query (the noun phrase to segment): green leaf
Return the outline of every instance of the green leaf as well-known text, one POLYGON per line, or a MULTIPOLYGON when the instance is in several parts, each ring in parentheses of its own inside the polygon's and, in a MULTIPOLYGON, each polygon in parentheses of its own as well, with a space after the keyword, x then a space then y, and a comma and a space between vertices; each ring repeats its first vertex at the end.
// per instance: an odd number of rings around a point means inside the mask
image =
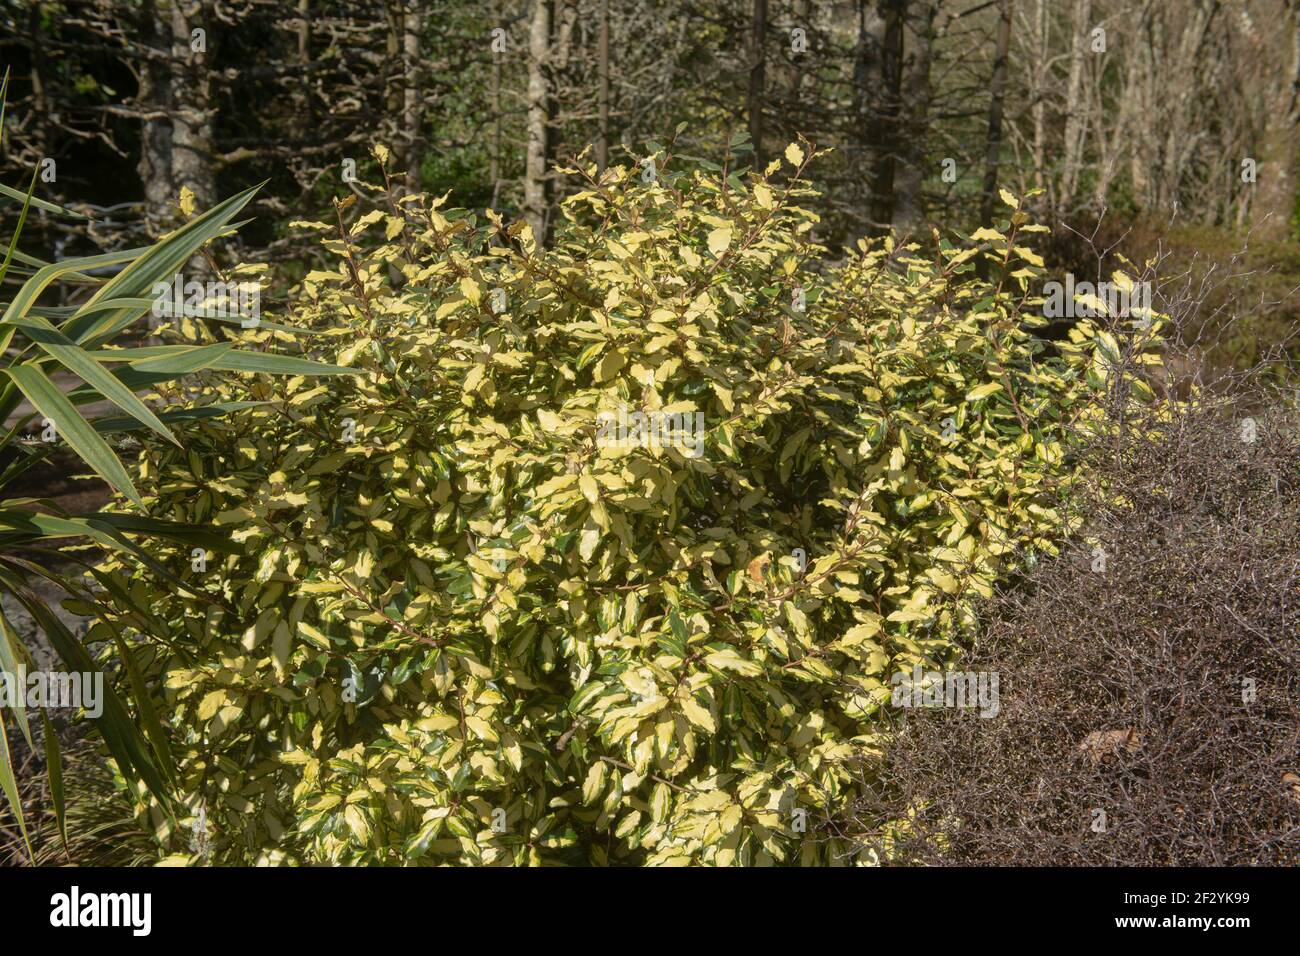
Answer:
MULTIPOLYGON (((6 615, 0 612, 0 672, 7 672, 15 677, 19 688, 26 687, 26 665, 20 649, 19 639, 12 629, 6 615)), ((26 711, 26 695, 19 692, 14 701, 13 707, 16 719, 30 747, 32 744, 32 737, 26 711)))
MULTIPOLYGON (((149 756, 148 747, 109 681, 105 678, 103 712, 98 718, 91 718, 99 730, 107 746, 124 774, 137 776, 169 811, 172 797, 165 781, 149 756)), ((100 673, 88 652, 38 595, 25 585, 22 580, 7 570, 0 568, 0 581, 24 606, 44 631, 55 651, 70 669, 89 674, 100 673)))
POLYGON ((303 375, 321 376, 326 375, 365 375, 365 370, 319 363, 293 356, 234 350, 215 360, 210 367, 220 370, 274 374, 303 375))
POLYGON ((67 369, 80 377, 99 394, 174 444, 180 445, 173 435, 148 407, 125 385, 46 320, 34 315, 13 322, 23 329, 27 337, 67 369))
POLYGON ((71 258, 44 266, 35 273, 18 291, 10 302, 0 322, 11 323, 25 316, 47 286, 64 275, 76 273, 80 270, 88 270, 117 265, 128 262, 146 250, 139 248, 87 257, 71 258))
POLYGON ((78 413, 73 405, 57 386, 36 365, 17 365, 0 371, 7 375, 38 411, 51 421, 70 447, 101 477, 113 487, 138 504, 142 503, 138 493, 121 463, 108 445, 88 422, 78 413))
POLYGON ((32 858, 32 849, 14 772, 6 727, 2 712, 0 712, 0 787, 3 791, 18 823, 29 858, 32 858))
MULTIPOLYGON (((200 597, 206 597, 170 572, 146 551, 129 541, 118 529, 112 519, 118 519, 127 525, 129 516, 99 514, 88 517, 62 517, 16 508, 0 508, 0 527, 7 527, 18 533, 5 543, 25 542, 58 537, 89 537, 110 550, 119 550, 130 554, 160 577, 179 589, 200 597)), ((191 538, 183 543, 201 544, 214 550, 229 550, 229 545, 219 545, 215 537, 194 529, 191 538)), ((35 568, 37 572, 58 583, 60 579, 43 569, 35 568)), ((148 528, 150 519, 136 517, 134 521, 148 528)), ((9 556, 6 560, 33 569, 19 559, 9 556)), ((179 532, 172 532, 171 537, 178 537, 179 532)))
MULTIPOLYGON (((224 416, 228 413, 265 404, 257 401, 217 403, 198 407, 177 409, 160 413, 159 418, 163 421, 169 423, 196 421, 224 416)), ((96 419, 91 425, 102 434, 110 434, 140 430, 143 426, 134 419, 122 417, 96 419)))
MULTIPOLYGON (((89 218, 84 215, 65 208, 57 204, 32 197, 31 205, 46 211, 73 218, 84 219, 89 218)), ((27 198, 24 193, 0 183, 0 194, 18 201, 23 201, 27 198)))
POLYGON ((8 272, 10 265, 15 253, 18 240, 24 226, 31 203, 37 177, 37 170, 33 169, 32 179, 21 211, 3 263, 0 267, 0 283, 4 279, 8 272))
POLYGON ((990 382, 975 388, 969 391, 966 396, 966 402, 974 402, 985 398, 1003 389, 1003 386, 997 382, 990 382))
MULTIPOLYGON (((97 312, 133 309, 140 315, 155 308, 157 301, 152 298, 130 297, 119 297, 101 301, 75 309, 58 310, 64 319, 70 319, 73 315, 84 316, 97 312)), ((229 314, 215 308, 210 310, 188 309, 183 313, 187 317, 209 319, 245 328, 243 317, 229 314)), ((320 335, 328 333, 259 319, 256 326, 257 330, 273 330, 298 335, 320 335)), ((107 349, 93 353, 97 357, 104 358, 113 356, 119 350, 107 349)), ((146 348, 154 350, 185 349, 193 346, 158 346, 146 348)), ((162 314, 166 316, 176 315, 169 309, 162 309, 162 314)), ((33 308, 28 312, 37 313, 37 309, 33 308)))
POLYGON ((56 730, 49 718, 47 712, 42 710, 44 733, 43 737, 48 779, 61 842, 66 856, 70 857, 67 839, 66 808, 62 771, 61 753, 56 730))
POLYGON ((152 744, 154 756, 169 782, 174 785, 176 778, 176 767, 171 753, 169 741, 156 712, 148 688, 140 674, 130 650, 115 628, 114 639, 132 690, 132 697, 146 734, 152 744))
POLYGON ((65 328, 69 337, 80 344, 96 344, 112 337, 118 331, 135 321, 146 309, 138 304, 113 310, 103 317, 90 321, 91 307, 103 301, 118 298, 142 298, 147 296, 158 282, 172 280, 202 246, 225 231, 231 219, 246 206, 261 185, 240 192, 190 221, 146 250, 100 288, 77 312, 65 328))
POLYGON ((177 522, 166 521, 135 514, 108 512, 97 512, 89 515, 73 517, 72 521, 83 521, 92 527, 120 533, 133 533, 172 540, 190 547, 199 546, 207 549, 229 553, 242 553, 242 547, 232 542, 224 535, 205 527, 197 527, 177 522))
POLYGON ((234 343, 224 342, 210 345, 190 347, 186 346, 160 354, 147 355, 136 357, 135 353, 145 352, 145 349, 99 350, 96 356, 111 356, 110 361, 124 361, 139 370, 183 374, 195 372, 212 366, 215 361, 234 348, 234 343))

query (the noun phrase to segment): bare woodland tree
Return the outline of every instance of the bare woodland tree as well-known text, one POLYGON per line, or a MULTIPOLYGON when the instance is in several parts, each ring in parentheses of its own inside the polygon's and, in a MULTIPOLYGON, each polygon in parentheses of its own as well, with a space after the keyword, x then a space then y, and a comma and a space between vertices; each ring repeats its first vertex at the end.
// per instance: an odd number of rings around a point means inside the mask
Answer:
MULTIPOLYGON (((257 201, 268 222, 346 191, 343 161, 367 167, 372 144, 386 143, 406 188, 453 188, 458 203, 521 214, 544 237, 570 184, 556 170, 589 148, 595 165, 644 159, 654 140, 736 167, 760 162, 800 135, 831 150, 813 170, 827 195, 822 237, 834 246, 890 229, 919 235, 927 220, 988 218, 997 186, 1041 191, 1035 210, 1049 220, 1095 219, 1117 203, 1129 214, 1174 215, 1281 239, 1293 228, 1300 115, 1300 33, 1296 0, 1019 0, 493 0, 390 0, 363 6, 331 0, 67 0, 58 16, 37 0, 0 0, 0 52, 15 68, 6 151, 25 165, 57 159, 61 176, 46 186, 51 199, 118 195, 125 175, 152 231, 168 228, 183 188, 202 206, 262 178, 271 180, 257 201)), ((266 232, 257 238, 269 256, 306 253, 292 238, 266 232)))

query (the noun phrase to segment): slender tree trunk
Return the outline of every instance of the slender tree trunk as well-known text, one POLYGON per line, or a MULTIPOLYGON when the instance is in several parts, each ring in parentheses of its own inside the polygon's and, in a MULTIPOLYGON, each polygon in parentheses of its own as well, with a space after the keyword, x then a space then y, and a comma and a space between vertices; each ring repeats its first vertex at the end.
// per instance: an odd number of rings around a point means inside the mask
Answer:
MULTIPOLYGON (((1048 186, 1048 178, 1046 174, 1046 156, 1047 146, 1046 111, 1048 60, 1050 53, 1050 25, 1048 0, 1036 0, 1032 54, 1033 60, 1031 95, 1031 111, 1033 134, 1034 183, 1036 188, 1046 191, 1048 186)), ((1051 206, 1051 196, 1039 197, 1039 203, 1045 203, 1051 206)))
POLYGON ((1205 44, 1211 37, 1211 28, 1220 10, 1219 6, 1196 4, 1185 14, 1181 32, 1173 57, 1162 58, 1161 128, 1165 141, 1161 154, 1163 160, 1160 178, 1162 190, 1161 202, 1156 208, 1163 208, 1180 200, 1184 192, 1183 185, 1192 156, 1198 100, 1201 94, 1200 78, 1205 68, 1205 44))
POLYGON ((1063 207, 1068 209, 1073 207, 1081 160, 1086 109, 1082 99, 1082 87, 1085 45, 1088 41, 1089 24, 1091 19, 1091 0, 1075 0, 1074 16, 1071 28, 1071 54, 1067 85, 1065 135, 1063 169, 1059 200, 1063 207))
POLYGON ((1290 30, 1291 46, 1289 69, 1282 75, 1268 115, 1257 172, 1257 185, 1248 209, 1248 220, 1255 236, 1271 240, 1283 240, 1289 235, 1297 198, 1297 166, 1300 161, 1300 34, 1300 10, 1292 3, 1286 3, 1283 24, 1290 30))
MULTIPOLYGON (((386 67, 385 92, 387 119, 391 122, 400 122, 403 105, 402 37, 404 26, 404 0, 387 0, 385 7, 387 23, 385 69, 386 67)), ((402 145, 394 136, 393 149, 400 156, 404 150, 402 145)))
MULTIPOLYGON (((490 50, 492 57, 491 88, 492 125, 489 160, 489 176, 492 186, 490 206, 494 209, 498 206, 501 186, 502 115, 501 109, 502 59, 505 53, 494 48, 490 50)), ((501 21, 499 0, 494 0, 493 10, 495 23, 500 27, 501 21)))
POLYGON ((295 131, 299 139, 305 140, 315 127, 310 92, 309 68, 311 61, 311 21, 310 0, 297 0, 296 49, 296 64, 301 72, 298 85, 294 91, 296 120, 295 131))
MULTIPOLYGON (((42 34, 42 9, 38 4, 32 4, 28 12, 27 32, 31 57, 30 80, 32 92, 33 111, 36 116, 41 117, 47 116, 50 112, 43 79, 46 69, 45 43, 42 34)), ((41 156, 47 155, 47 131, 44 124, 39 124, 32 131, 32 139, 41 156)))
POLYGON ((913 231, 921 225, 924 214, 921 192, 925 169, 928 117, 931 94, 930 74, 934 27, 937 5, 933 0, 912 0, 910 18, 913 40, 912 51, 908 60, 903 95, 903 106, 907 132, 902 145, 902 162, 895 176, 893 222, 894 228, 901 232, 913 231))
POLYGON ((599 171, 603 172, 608 165, 610 102, 610 78, 609 45, 610 33, 609 0, 600 0, 600 17, 598 41, 598 60, 597 65, 599 89, 598 98, 599 124, 596 157, 599 171))
POLYGON ((1104 73, 1098 69, 1090 96, 1090 114, 1094 131, 1093 138, 1097 145, 1096 155, 1092 162, 1095 173, 1092 188, 1092 204, 1094 209, 1101 210, 1107 206, 1112 182, 1118 173, 1123 149, 1128 145, 1124 132, 1125 126, 1129 119, 1125 104, 1122 100, 1117 110, 1113 105, 1108 108, 1104 73))
POLYGON ((763 105, 765 81, 767 15, 768 9, 767 0, 753 0, 750 46, 750 64, 747 106, 749 135, 753 145, 755 168, 761 168, 763 164, 763 105))
POLYGON ((997 29, 994 67, 991 83, 991 95, 986 145, 981 220, 986 226, 993 222, 998 174, 998 165, 1002 139, 1002 126, 1007 75, 1007 63, 1010 40, 1013 0, 1000 0, 1000 15, 997 29))
MULTIPOLYGON (((806 64, 815 51, 811 51, 800 54, 791 51, 786 54, 789 63, 781 69, 785 99, 780 108, 787 113, 802 110, 801 96, 806 64)), ((795 26, 809 32, 812 19, 811 0, 791 0, 790 9, 791 20, 795 26)), ((782 37, 782 44, 790 45, 788 38, 782 37)))
POLYGON ((174 190, 188 187, 194 195, 199 211, 209 208, 216 203, 216 186, 212 158, 212 112, 210 100, 210 83, 215 55, 211 45, 213 38, 205 4, 199 0, 173 0, 171 8, 172 34, 172 131, 171 168, 174 190), (199 44, 195 30, 202 30, 202 49, 195 49, 199 44))
POLYGON ((298 0, 297 49, 298 62, 304 66, 311 60, 309 54, 311 33, 310 22, 310 0, 298 0))
POLYGON ((884 20, 880 17, 871 0, 857 0, 858 29, 854 52, 853 81, 853 126, 850 134, 853 145, 851 168, 867 172, 853 183, 864 187, 859 194, 852 197, 853 209, 859 213, 859 231, 875 231, 879 225, 872 222, 872 179, 870 173, 876 164, 876 157, 880 149, 878 114, 880 97, 881 53, 885 29, 884 20))
POLYGON ((1124 90, 1125 103, 1122 108, 1127 120, 1130 187, 1137 202, 1145 208, 1150 208, 1151 184, 1154 155, 1153 140, 1146 118, 1153 108, 1155 95, 1154 59, 1155 31, 1151 11, 1147 8, 1136 21, 1137 33, 1141 40, 1130 54, 1128 77, 1124 90))
POLYGON ((895 177, 899 152, 903 145, 900 127, 903 45, 903 26, 907 0, 879 0, 880 11, 883 21, 883 31, 880 49, 880 91, 872 139, 875 155, 871 176, 871 218, 876 229, 888 229, 893 217, 895 177))
POLYGON ((167 11, 159 9, 155 0, 147 0, 141 12, 142 38, 146 47, 158 55, 150 55, 140 67, 137 99, 139 108, 146 116, 142 123, 140 160, 137 167, 144 194, 146 226, 151 233, 157 233, 162 227, 169 205, 175 198, 176 190, 172 177, 172 124, 166 117, 171 111, 170 83, 171 31, 171 17, 167 11))
POLYGON ((552 18, 551 0, 533 0, 529 45, 529 69, 526 158, 524 184, 524 217, 531 227, 539 246, 546 244, 549 211, 549 188, 548 169, 550 157, 549 128, 549 85, 547 69, 552 18))
POLYGON ((408 0, 409 6, 404 15, 403 48, 403 62, 405 70, 403 123, 407 146, 405 161, 406 174, 405 180, 408 191, 417 191, 419 187, 419 176, 424 150, 424 139, 422 129, 420 40, 425 18, 425 0, 408 0))

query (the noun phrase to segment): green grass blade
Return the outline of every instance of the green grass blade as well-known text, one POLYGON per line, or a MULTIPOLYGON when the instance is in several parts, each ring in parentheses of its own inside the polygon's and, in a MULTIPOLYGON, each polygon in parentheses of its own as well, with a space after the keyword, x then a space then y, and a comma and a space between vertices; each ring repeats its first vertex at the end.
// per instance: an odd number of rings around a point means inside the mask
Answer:
POLYGON ((233 350, 212 363, 211 368, 220 370, 270 374, 323 376, 330 375, 365 375, 363 370, 319 363, 299 357, 267 353, 233 350))
MULTIPOLYGON (((1 507, 0 512, 0 527, 26 533, 30 539, 36 540, 72 537, 94 536, 94 530, 86 527, 83 519, 48 514, 19 507, 1 507)), ((7 499, 5 505, 14 504, 14 499, 7 499)))
POLYGON ((175 785, 177 773, 168 738, 161 724, 149 693, 128 646, 114 627, 114 640, 119 653, 119 658, 126 670, 137 712, 144 727, 146 736, 151 743, 156 761, 171 785, 175 785))
POLYGON ((139 398, 117 378, 44 319, 34 316, 29 316, 15 322, 34 343, 70 371, 77 375, 103 397, 174 444, 179 445, 173 434, 139 398))
POLYGON ((231 542, 226 535, 196 526, 152 518, 140 515, 111 512, 97 512, 91 515, 75 516, 73 520, 84 521, 94 527, 120 533, 130 533, 168 539, 184 545, 227 553, 242 553, 242 546, 231 542))
POLYGON ((128 355, 139 350, 122 350, 123 360, 129 362, 134 368, 146 371, 167 372, 186 374, 210 367, 222 356, 234 348, 234 343, 224 342, 206 346, 182 347, 182 350, 161 355, 157 354, 136 359, 128 355))
MULTIPOLYGON (((148 388, 183 377, 184 373, 172 372, 139 371, 127 364, 112 370, 112 374, 131 390, 137 393, 148 388)), ((93 388, 83 385, 72 390, 67 397, 75 406, 99 400, 100 395, 93 388)), ((165 420, 165 413, 159 415, 165 420)))
POLYGON ((111 312, 94 321, 86 312, 89 307, 107 299, 147 297, 157 282, 171 280, 203 245, 223 232, 229 222, 252 198, 260 186, 255 186, 233 196, 192 220, 151 247, 101 287, 70 321, 67 327, 68 336, 78 343, 91 343, 96 337, 109 336, 137 319, 144 311, 137 306, 111 312))
POLYGON ((0 442, 0 449, 14 451, 14 456, 7 466, 0 470, 0 489, 10 485, 20 476, 50 456, 57 447, 52 443, 40 443, 40 447, 34 448, 29 445, 16 445, 11 438, 23 426, 21 421, 15 423, 14 427, 0 442))
MULTIPOLYGON (((160 418, 167 423, 197 421, 224 416, 229 413, 265 404, 257 401, 215 403, 211 405, 179 409, 161 413, 160 418)), ((91 423, 100 434, 114 434, 141 430, 143 426, 133 419, 122 417, 97 419, 91 423)))
POLYGON ((67 839, 66 804, 63 781, 61 753, 56 731, 46 712, 42 711, 44 734, 44 746, 48 779, 61 842, 65 855, 71 860, 67 839))
POLYGON ((77 411, 72 403, 52 381, 35 365, 22 365, 0 370, 3 374, 7 375, 37 410, 53 423, 70 447, 105 481, 137 504, 141 503, 140 497, 124 467, 107 443, 77 411))
POLYGON ((3 717, 3 711, 0 711, 0 785, 17 820, 29 858, 33 856, 28 832, 14 772, 7 731, 3 717))
MULTIPOLYGON (((59 205, 42 200, 33 198, 32 204, 40 209, 72 218, 87 219, 85 215, 67 209, 59 205)), ((0 194, 21 202, 25 196, 22 192, 0 183, 0 194)))
MULTIPOLYGON (((105 742, 124 774, 138 776, 163 805, 170 810, 172 798, 165 782, 149 755, 149 749, 110 682, 105 678, 103 712, 99 718, 90 718, 97 726, 105 742)), ((44 601, 9 571, 0 568, 0 582, 14 594, 42 628, 53 647, 65 664, 74 671, 90 674, 100 673, 88 652, 44 601)))
MULTIPOLYGON (((74 537, 89 537, 107 549, 128 553, 160 577, 179 589, 199 597, 204 595, 173 574, 145 550, 127 539, 123 533, 156 533, 165 523, 150 524, 155 520, 137 517, 132 522, 131 516, 95 514, 88 517, 51 515, 22 508, 0 508, 0 528, 10 529, 11 534, 4 539, 10 546, 57 538, 74 537)), ((198 529, 183 537, 174 528, 169 536, 177 540, 219 551, 230 551, 229 545, 217 536, 206 536, 198 529)), ((25 568, 50 577, 49 573, 41 569, 25 568)), ((15 563, 21 563, 17 558, 0 558, 15 563)))
MULTIPOLYGON (((13 675, 17 680, 17 688, 26 688, 26 662, 22 655, 18 638, 4 613, 0 611, 0 658, 0 670, 13 675)), ((26 707, 25 694, 20 692, 15 697, 13 708, 18 723, 30 747, 33 743, 26 707)))
POLYGON ((0 267, 0 281, 1 283, 7 274, 15 253, 17 244, 25 223, 30 207, 38 173, 38 169, 34 169, 30 185, 3 263, 0 267))
POLYGON ((8 323, 25 316, 44 290, 53 282, 66 275, 78 272, 83 269, 92 269, 121 264, 129 262, 144 250, 133 249, 87 257, 71 258, 43 267, 22 286, 11 301, 0 322, 8 323))
MULTIPOLYGON (((15 250, 14 259, 18 262, 35 270, 49 266, 51 263, 37 257, 30 255, 19 250, 15 250)), ((104 279, 74 271, 64 274, 62 281, 97 285, 101 283, 104 279)), ((67 311, 70 315, 75 310, 69 307, 67 311)))

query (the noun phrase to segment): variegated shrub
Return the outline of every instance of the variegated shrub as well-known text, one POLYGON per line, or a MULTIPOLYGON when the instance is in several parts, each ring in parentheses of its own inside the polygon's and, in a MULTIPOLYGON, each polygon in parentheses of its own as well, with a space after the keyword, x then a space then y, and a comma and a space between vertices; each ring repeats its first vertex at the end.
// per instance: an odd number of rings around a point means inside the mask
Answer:
POLYGON ((835 861, 842 849, 817 827, 852 787, 851 759, 873 741, 892 672, 950 660, 971 628, 973 607, 1020 549, 1049 547, 1062 519, 1043 505, 1046 489, 1067 478, 1062 441, 1074 421, 1096 407, 1115 340, 1085 324, 1046 358, 1026 308, 1039 260, 1023 245, 1024 213, 935 253, 864 242, 843 264, 827 265, 817 244, 803 149, 794 145, 760 177, 659 158, 653 182, 644 169, 612 168, 567 202, 553 248, 539 249, 527 228, 442 209, 442 201, 373 192, 377 208, 362 215, 340 203, 336 223, 314 223, 334 264, 304 277, 286 322, 347 332, 333 360, 365 371, 363 378, 236 383, 221 398, 266 403, 185 428, 182 450, 156 442, 141 454, 139 488, 154 516, 223 525, 233 542, 229 554, 166 553, 162 560, 209 600, 179 592, 124 559, 113 566, 134 578, 113 597, 171 735, 189 818, 179 830, 155 813, 163 855, 220 862, 720 864, 835 861))

